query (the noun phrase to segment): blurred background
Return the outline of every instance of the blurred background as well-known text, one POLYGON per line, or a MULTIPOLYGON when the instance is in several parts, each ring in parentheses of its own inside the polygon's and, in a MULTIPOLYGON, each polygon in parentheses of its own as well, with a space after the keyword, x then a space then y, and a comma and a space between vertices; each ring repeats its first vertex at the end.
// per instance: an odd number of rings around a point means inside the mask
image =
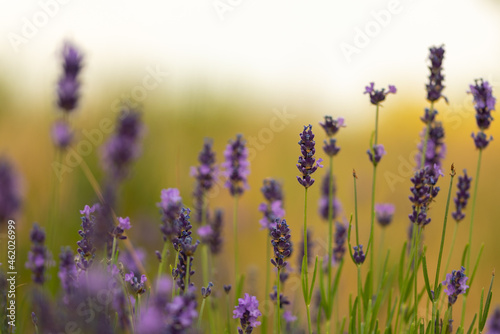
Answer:
MULTIPOLYGON (((219 164, 227 141, 240 132, 247 139, 251 154, 250 190, 241 198, 239 210, 241 267, 251 276, 246 289, 263 299, 266 233, 260 230, 258 204, 264 200, 259 190, 265 177, 274 177, 284 183, 286 218, 291 226, 294 245, 300 243, 303 212, 303 189, 297 182, 295 164, 300 153, 297 143, 304 124, 312 124, 319 145, 326 136, 318 124, 325 114, 345 118, 347 126, 336 135, 341 151, 335 159, 334 170, 344 217, 353 213, 352 167, 358 174, 361 239, 365 243, 369 235, 371 166, 366 154, 374 124, 374 108, 362 91, 373 80, 379 89, 393 83, 399 91, 384 102, 379 121, 379 139, 388 153, 379 166, 376 201, 396 203, 396 219, 387 229, 384 250, 391 249, 391 261, 395 261, 407 236, 410 181, 419 134, 424 125, 418 120, 429 103, 425 101, 429 47, 445 44, 444 74, 448 104, 442 100, 435 105, 446 132, 447 153, 443 167, 454 163, 458 171, 466 168, 471 176, 475 173, 477 153, 469 134, 476 129, 471 96, 465 93, 477 77, 490 81, 497 96, 500 85, 500 47, 491 36, 500 30, 500 2, 496 0, 464 1, 391 0, 381 1, 331 2, 218 0, 212 1, 40 1, 0 1, 0 152, 13 162, 22 180, 23 206, 16 218, 18 229, 18 292, 24 306, 18 314, 29 315, 30 273, 23 268, 29 248, 29 230, 35 221, 47 228, 51 203, 51 182, 59 182, 61 198, 57 216, 57 244, 51 249, 56 259, 60 246, 69 245, 75 250, 80 222, 79 210, 98 199, 78 163, 58 181, 52 166, 56 155, 50 137, 50 126, 58 116, 56 105, 56 84, 61 72, 61 50, 64 41, 70 40, 85 53, 80 103, 70 120, 76 132, 76 146, 87 138, 84 134, 100 128, 102 122, 115 121, 122 101, 142 109, 145 126, 142 155, 134 165, 130 177, 123 183, 118 200, 117 216, 130 216, 133 227, 128 234, 133 244, 147 255, 144 265, 153 277, 158 265, 153 251, 161 249, 159 202, 161 188, 179 187, 184 204, 191 207, 194 181, 189 175, 206 136, 213 138, 219 164)), ((497 175, 499 147, 495 140, 484 153, 478 197, 472 255, 474 260, 482 241, 486 246, 470 299, 471 319, 479 302, 480 288, 489 284, 491 271, 499 264, 498 223, 500 214, 495 193, 500 185, 497 175)), ((232 199, 220 183, 210 199, 211 208, 220 207, 225 210, 225 242, 222 256, 216 260, 216 288, 221 288, 231 270, 233 244, 231 226, 232 199)), ((432 210, 432 222, 424 229, 430 268, 435 268, 449 177, 445 172, 441 192, 432 210)), ((309 190, 309 222, 317 245, 326 244, 327 224, 317 216, 320 182, 309 190)), ((100 183, 103 177, 99 146, 110 135, 104 131, 84 160, 100 183)), ((349 294, 355 292, 355 266, 348 262, 340 289, 341 305, 347 305, 349 294)), ((459 269, 461 255, 468 236, 468 219, 464 220, 459 228, 457 245, 450 269, 459 269)), ((302 308, 300 289, 291 287, 284 293, 297 297, 302 308)), ((500 138, 500 127, 495 121, 487 133, 500 138)), ((454 222, 450 222, 445 250, 447 254, 454 222)), ((319 181, 326 172, 326 168, 314 174, 319 181)), ((325 249, 319 246, 315 252, 322 256, 325 249)), ((341 317, 346 314, 347 307, 339 309, 341 317)), ((325 158, 320 148, 316 156, 325 158)), ((55 268, 51 279, 57 280, 55 268)), ((376 238, 381 234, 377 225, 376 238)))

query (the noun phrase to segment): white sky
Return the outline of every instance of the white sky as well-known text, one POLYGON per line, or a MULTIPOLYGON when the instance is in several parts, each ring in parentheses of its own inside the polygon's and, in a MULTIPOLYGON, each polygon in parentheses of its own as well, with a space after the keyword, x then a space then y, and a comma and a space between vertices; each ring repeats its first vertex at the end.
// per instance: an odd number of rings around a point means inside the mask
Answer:
POLYGON ((444 43, 446 47, 445 69, 448 98, 461 100, 467 86, 474 78, 485 77, 500 87, 500 50, 498 40, 500 29, 500 0, 356 0, 352 1, 260 0, 180 0, 176 1, 86 0, 64 0, 67 4, 59 4, 53 15, 15 51, 9 39, 14 33, 22 37, 26 19, 33 23, 36 16, 43 21, 42 6, 57 0, 25 1, 0 0, 0 69, 7 78, 15 77, 14 93, 45 94, 53 88, 39 89, 54 83, 58 75, 57 53, 64 39, 69 38, 84 50, 86 55, 86 87, 97 87, 102 77, 121 76, 144 77, 144 67, 157 65, 174 74, 174 80, 185 83, 199 76, 223 90, 229 88, 236 82, 246 85, 256 92, 275 95, 303 92, 324 101, 341 107, 356 104, 365 85, 372 80, 382 87, 392 83, 408 96, 426 97, 423 89, 427 74, 427 47, 444 43), (369 43, 347 61, 340 48, 341 43, 353 44, 357 29, 363 30, 374 22, 373 11, 386 10, 396 5, 397 11, 391 15, 390 22, 369 38, 369 43), (223 21, 214 6, 215 2, 228 6, 223 21))

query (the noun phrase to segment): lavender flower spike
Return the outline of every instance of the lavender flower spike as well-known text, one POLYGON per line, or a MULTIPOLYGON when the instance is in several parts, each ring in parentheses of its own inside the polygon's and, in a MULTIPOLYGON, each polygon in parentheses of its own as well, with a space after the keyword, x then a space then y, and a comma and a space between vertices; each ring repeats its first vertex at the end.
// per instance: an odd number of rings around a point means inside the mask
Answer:
POLYGON ((291 236, 289 227, 285 220, 276 219, 275 223, 275 227, 270 231, 271 240, 272 246, 273 244, 275 258, 270 261, 276 268, 281 269, 287 266, 286 258, 290 257, 292 250, 291 236))
POLYGON ((31 250, 28 254, 28 260, 26 263, 26 267, 32 271, 32 277, 34 283, 43 284, 45 280, 45 270, 47 265, 48 255, 45 245, 45 232, 41 229, 37 223, 34 223, 30 235, 30 237, 32 244, 31 250))
POLYGON ((157 204, 162 214, 162 221, 163 223, 160 228, 163 234, 164 241, 171 238, 176 232, 174 224, 175 221, 178 217, 181 210, 182 204, 182 199, 179 190, 175 188, 169 188, 167 189, 162 189, 161 194, 161 202, 157 204))
POLYGON ((485 334, 500 334, 500 307, 497 306, 493 314, 490 315, 488 323, 488 330, 485 334))
POLYGON ((470 196, 469 191, 472 179, 472 178, 467 176, 467 172, 464 168, 464 175, 458 177, 458 184, 457 186, 458 190, 456 196, 454 200, 456 211, 452 213, 452 217, 458 222, 465 218, 465 214, 463 212, 467 204, 467 202, 470 196))
POLYGON ((315 146, 314 135, 312 132, 312 126, 310 125, 308 126, 304 126, 304 130, 300 135, 301 140, 299 142, 301 149, 302 156, 299 157, 297 167, 299 171, 302 175, 296 177, 299 183, 306 188, 312 186, 315 180, 310 177, 316 171, 318 167, 324 167, 320 164, 322 160, 321 158, 316 161, 316 158, 314 157, 315 151, 315 146))
POLYGON ((372 150, 367 150, 367 153, 369 157, 369 160, 376 166, 380 161, 382 157, 383 156, 387 153, 386 152, 383 145, 381 144, 376 144, 378 145, 374 145, 372 150))
POLYGON ((488 138, 486 134, 484 132, 480 131, 479 131, 476 136, 473 132, 471 136, 473 138, 476 148, 480 150, 485 149, 488 145, 493 139, 492 135, 488 138))
POLYGON ((215 165, 215 153, 212 149, 213 141, 209 139, 205 139, 203 148, 198 157, 200 165, 196 167, 195 166, 191 167, 191 176, 195 178, 196 184, 193 194, 195 203, 196 221, 200 223, 204 220, 202 216, 204 198, 213 185, 217 176, 217 169, 215 165))
POLYGON ((12 219, 19 209, 21 205, 21 196, 19 182, 19 178, 9 160, 4 156, 0 156, 0 225, 7 221, 8 219, 12 219))
POLYGON ((62 287, 65 293, 64 299, 63 299, 66 304, 68 301, 68 297, 74 292, 77 287, 77 271, 74 259, 74 254, 70 247, 68 247, 65 249, 63 248, 59 256, 60 262, 58 276, 61 282, 62 287))
POLYGON ((225 169, 225 175, 228 179, 224 185, 229 189, 232 196, 241 196, 248 187, 247 179, 249 174, 248 149, 245 145, 246 143, 241 134, 238 134, 235 141, 231 140, 227 146, 224 153, 225 161, 222 165, 225 169))
POLYGON ((82 239, 77 242, 78 247, 77 251, 79 255, 77 265, 80 270, 86 271, 91 265, 95 256, 96 247, 94 246, 95 234, 95 216, 91 214, 95 212, 100 208, 98 204, 91 206, 90 208, 87 204, 84 209, 79 212, 85 216, 80 217, 82 221, 81 228, 78 232, 82 239))
POLYGON ((336 182, 335 178, 333 179, 332 198, 330 205, 329 204, 329 194, 330 176, 327 172, 323 177, 321 189, 321 196, 319 202, 318 209, 320 217, 327 221, 329 217, 329 210, 332 210, 332 218, 334 221, 342 209, 340 201, 336 197, 336 182))
POLYGON ((75 46, 68 42, 66 42, 63 48, 62 56, 63 58, 63 74, 58 83, 57 96, 58 94, 58 105, 60 109, 67 113, 71 112, 77 107, 79 96, 79 92, 80 84, 77 77, 82 66, 82 55, 79 50, 77 50, 75 46))
POLYGON ((267 202, 260 203, 259 210, 264 214, 263 218, 259 221, 263 229, 264 228, 270 229, 274 228, 275 219, 284 217, 285 213, 282 203, 283 203, 283 195, 282 186, 279 182, 272 178, 268 178, 263 181, 263 187, 260 189, 267 202))
POLYGON ((353 256, 355 264, 359 265, 364 263, 366 257, 363 251, 363 245, 353 246, 354 252, 353 256))
POLYGON ((251 296, 246 292, 244 298, 238 298, 238 306, 235 306, 235 310, 233 312, 233 319, 240 319, 240 323, 241 327, 238 328, 238 334, 248 334, 252 333, 253 329, 260 325, 262 323, 256 319, 262 315, 258 308, 259 302, 255 296, 251 296))
POLYGON ((488 129, 493 119, 490 112, 495 110, 496 98, 492 94, 492 88, 490 84, 486 81, 480 79, 475 81, 475 85, 470 85, 470 91, 467 92, 473 94, 473 98, 474 105, 476 112, 476 121, 477 125, 480 130, 484 130, 488 129))
POLYGON ((395 207, 393 204, 389 203, 380 203, 375 205, 375 211, 377 220, 379 224, 383 227, 384 227, 390 224, 392 220, 395 211, 395 207))
POLYGON ((431 62, 431 66, 429 67, 430 73, 429 78, 429 82, 426 86, 427 94, 427 98, 430 102, 434 102, 438 100, 442 97, 447 101, 446 97, 442 95, 442 91, 444 88, 443 84, 444 76, 442 73, 442 63, 444 56, 445 51, 442 45, 441 47, 433 47, 429 48, 429 59, 431 62))
POLYGON ((318 123, 322 126, 326 133, 328 137, 332 137, 339 131, 341 127, 345 127, 345 123, 343 118, 339 117, 339 118, 335 120, 330 116, 324 116, 324 123, 318 123))
POLYGON ((203 243, 205 243, 209 245, 212 254, 217 254, 221 251, 223 243, 222 236, 223 214, 222 210, 219 209, 215 211, 213 218, 209 219, 209 224, 201 227, 197 231, 203 243))
POLYGON ((466 289, 470 287, 465 284, 468 278, 465 274, 465 268, 462 266, 460 271, 454 270, 446 275, 446 280, 442 282, 442 285, 448 287, 444 291, 448 296, 448 300, 450 305, 452 305, 457 301, 458 295, 466 293, 466 289))
POLYGON ((380 90, 375 90, 374 86, 374 82, 371 82, 370 85, 365 87, 365 91, 364 94, 369 94, 371 104, 376 105, 378 105, 385 100, 386 96, 389 94, 395 94, 397 91, 395 86, 391 85, 388 86, 388 90, 386 93, 384 87, 380 90))
POLYGON ((52 139, 55 146, 60 149, 63 150, 70 146, 73 139, 73 133, 68 123, 63 119, 62 119, 55 122, 52 127, 52 139))
POLYGON ((335 246, 333 250, 333 258, 337 263, 341 261, 344 255, 346 250, 345 247, 345 242, 347 238, 347 232, 348 228, 347 228, 346 224, 337 222, 336 224, 335 239, 335 246))

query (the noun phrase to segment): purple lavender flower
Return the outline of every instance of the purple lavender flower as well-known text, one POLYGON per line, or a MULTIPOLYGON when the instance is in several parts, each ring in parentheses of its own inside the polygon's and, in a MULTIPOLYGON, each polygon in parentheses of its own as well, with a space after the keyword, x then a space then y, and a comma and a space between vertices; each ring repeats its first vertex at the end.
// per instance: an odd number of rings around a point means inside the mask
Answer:
MULTIPOLYGON (((314 242, 312 239, 312 233, 308 228, 307 230, 307 236, 306 234, 307 240, 307 257, 306 262, 307 260, 307 265, 308 267, 311 263, 312 257, 312 249, 314 246, 314 242)), ((297 257, 298 265, 298 271, 301 272, 302 270, 302 264, 304 256, 304 235, 302 235, 302 239, 299 245, 299 256, 297 257)))
POLYGON ((433 123, 437 114, 438 114, 438 111, 434 109, 432 111, 428 108, 425 108, 424 115, 424 116, 420 118, 423 123, 428 125, 429 124, 433 123))
POLYGON ((131 228, 130 219, 129 217, 124 218, 120 217, 118 217, 119 225, 114 227, 113 231, 111 233, 112 236, 118 239, 125 240, 127 237, 123 235, 123 234, 125 230, 129 230, 131 228))
POLYGON ((74 292, 77 287, 77 270, 74 258, 74 254, 70 247, 65 248, 67 249, 62 248, 59 257, 60 260, 58 276, 61 282, 62 287, 64 291, 65 295, 63 300, 67 303, 68 301, 68 297, 74 292))
POLYGON ((63 60, 63 73, 58 83, 57 93, 58 97, 58 105, 60 109, 67 113, 71 112, 77 107, 79 96, 79 92, 80 84, 78 80, 78 75, 82 67, 82 55, 79 50, 77 50, 75 46, 68 42, 66 42, 63 48, 62 56, 63 60))
POLYGON ((493 138, 491 135, 489 139, 488 139, 487 135, 483 132, 479 130, 476 136, 473 132, 472 135, 471 135, 474 141, 476 148, 480 150, 485 149, 488 145, 493 139, 493 138))
POLYGON ((429 55, 429 59, 431 62, 431 66, 429 67, 430 73, 429 78, 429 82, 426 86, 427 92, 427 98, 430 102, 434 102, 438 100, 442 97, 447 101, 446 97, 442 96, 442 91, 444 88, 443 84, 444 76, 442 73, 442 63, 444 56, 445 51, 442 45, 441 47, 433 47, 429 48, 430 53, 429 55))
POLYGON ((231 285, 223 285, 223 288, 226 294, 230 294, 229 293, 231 289, 231 285))
POLYGON ((90 207, 87 205, 79 212, 85 216, 80 217, 82 221, 81 228, 78 232, 82 239, 77 242, 78 247, 77 251, 79 255, 77 263, 78 269, 86 271, 92 264, 93 260, 95 256, 96 247, 94 246, 95 232, 95 216, 91 214, 94 213, 99 209, 99 205, 97 204, 90 207))
POLYGON ((379 224, 383 227, 384 227, 390 224, 392 220, 395 211, 395 207, 394 204, 390 203, 379 203, 375 205, 375 211, 377 220, 379 224))
POLYGON ((170 188, 161 190, 161 202, 157 204, 162 214, 162 221, 163 223, 160 228, 163 234, 164 241, 171 239, 176 232, 174 223, 178 217, 181 210, 182 204, 182 199, 179 190, 175 188, 170 188))
POLYGON ((450 305, 454 304, 460 294, 465 294, 468 287, 470 287, 465 284, 468 278, 465 274, 465 268, 463 266, 460 271, 454 270, 446 275, 446 280, 442 282, 442 285, 448 287, 444 291, 448 296, 448 300, 450 305))
POLYGON ((206 288, 204 287, 201 288, 201 294, 204 299, 211 295, 212 291, 212 287, 214 286, 212 282, 209 282, 207 287, 206 288))
POLYGON ((129 173, 130 165, 140 155, 140 145, 139 140, 142 133, 143 126, 141 122, 141 115, 137 110, 125 108, 121 112, 117 121, 118 123, 115 132, 104 145, 102 149, 102 163, 109 176, 114 180, 123 180, 129 173))
POLYGON ((318 123, 322 126, 326 133, 328 137, 332 137, 339 131, 341 127, 345 127, 345 125, 344 118, 339 117, 335 120, 330 116, 324 116, 324 123, 318 123))
POLYGON ((282 205, 283 201, 283 195, 282 186, 276 179, 268 178, 263 180, 263 187, 260 189, 267 202, 260 203, 259 209, 263 214, 263 218, 259 221, 262 227, 263 228, 272 229, 276 219, 284 217, 285 213, 282 205))
POLYGON ((353 247, 354 251, 353 258, 354 258, 354 262, 358 265, 363 264, 365 260, 365 255, 362 248, 363 248, 363 245, 359 244, 361 245, 355 246, 353 247))
POLYGON ((439 192, 440 188, 436 184, 439 176, 444 176, 436 164, 431 170, 428 166, 416 172, 411 180, 413 186, 410 190, 412 194, 409 198, 412 203, 412 212, 409 216, 411 222, 419 225, 424 226, 430 223, 431 219, 426 217, 430 205, 439 192))
POLYGON ((196 310, 197 306, 196 298, 194 293, 194 288, 188 290, 186 293, 180 296, 176 296, 166 307, 167 321, 167 326, 166 331, 162 331, 165 333, 185 333, 188 329, 192 328, 194 321, 198 316, 198 314, 196 310))
POLYGON ((206 138, 205 140, 203 148, 198 157, 200 165, 196 167, 191 167, 191 174, 196 180, 195 190, 193 194, 195 201, 196 222, 201 223, 203 219, 202 215, 204 198, 213 185, 217 176, 217 169, 215 165, 215 153, 212 149, 212 140, 206 138))
POLYGON ((146 276, 142 274, 139 281, 132 271, 128 274, 124 274, 124 281, 129 283, 135 294, 142 294, 146 292, 145 284, 147 280, 146 276))
POLYGON ((4 156, 0 156, 0 225, 7 221, 8 219, 12 219, 14 215, 19 209, 21 205, 21 198, 19 182, 19 178, 9 160, 4 156))
POLYGON ((382 144, 378 144, 373 146, 372 150, 367 150, 367 153, 369 157, 369 160, 376 166, 380 161, 382 157, 383 156, 387 153, 386 152, 383 145, 382 144))
POLYGON ((45 233, 43 229, 41 229, 37 223, 34 223, 32 229, 30 233, 30 239, 32 243, 31 251, 28 254, 28 260, 26 263, 26 267, 32 271, 32 276, 33 282, 37 283, 42 285, 45 280, 45 271, 47 264, 48 259, 48 255, 47 250, 44 244, 45 242, 45 233))
POLYGON ((245 190, 248 189, 247 179, 249 174, 248 149, 245 145, 246 143, 243 139, 242 135, 238 134, 235 141, 230 140, 224 153, 225 161, 222 165, 225 169, 225 175, 228 179, 224 185, 229 189, 232 196, 241 196, 245 190))
POLYGON ((458 177, 458 182, 457 186, 458 190, 456 196, 454 200, 456 211, 452 213, 452 217, 458 222, 465 218, 465 214, 463 212, 467 204, 467 202, 470 196, 469 191, 472 178, 467 176, 467 172, 464 168, 464 175, 458 177))
POLYGON ((212 254, 218 254, 221 250, 223 244, 222 239, 223 212, 221 209, 216 210, 213 218, 209 219, 209 224, 201 227, 197 231, 203 243, 205 243, 209 245, 212 254))
POLYGON ((332 184, 332 202, 328 206, 329 198, 330 174, 325 174, 322 181, 321 192, 321 196, 319 202, 318 208, 319 214, 324 220, 329 220, 329 210, 332 210, 332 219, 336 220, 335 219, 342 209, 340 201, 336 197, 336 181, 334 177, 332 184))
POLYGON ((374 87, 374 82, 371 82, 370 85, 365 87, 365 91, 364 94, 369 94, 371 104, 376 105, 378 105, 385 100, 386 96, 390 93, 395 94, 397 90, 395 86, 391 85, 388 86, 388 90, 386 93, 384 87, 380 90, 375 90, 374 87))
POLYGON ((191 280, 192 275, 196 272, 192 270, 193 256, 200 242, 198 241, 194 244, 192 244, 192 239, 190 235, 187 236, 179 239, 177 246, 179 248, 178 255, 178 263, 177 268, 172 269, 172 275, 174 279, 177 279, 177 285, 182 292, 186 291, 186 276, 189 272, 188 276, 189 280, 187 283, 189 288, 192 285, 191 280))
POLYGON ((428 129, 426 126, 420 135, 421 137, 421 141, 418 146, 419 153, 416 156, 416 163, 417 167, 421 167, 425 135, 426 131, 429 131, 427 144, 424 165, 425 168, 427 166, 431 168, 436 164, 440 169, 446 154, 446 146, 444 142, 444 138, 445 134, 444 129, 441 122, 433 121, 435 122, 430 123, 428 129))
POLYGON ((235 310, 233 312, 233 319, 240 319, 240 323, 241 327, 238 328, 238 334, 248 334, 252 333, 253 329, 262 324, 256 319, 262 315, 258 308, 259 302, 255 296, 251 296, 246 292, 244 298, 238 298, 238 306, 235 306, 235 310))
POLYGON ((500 307, 497 306, 493 314, 490 315, 488 323, 488 330, 485 334, 500 334, 500 307))
POLYGON ((314 156, 315 152, 315 146, 314 135, 312 132, 312 126, 310 125, 308 126, 304 126, 304 130, 300 135, 301 140, 299 142, 301 149, 302 156, 299 157, 297 167, 299 171, 302 175, 296 177, 299 183, 306 188, 312 186, 315 180, 310 177, 316 171, 318 167, 324 167, 320 164, 322 160, 321 158, 316 161, 314 156))
POLYGON ((172 238, 172 243, 176 251, 180 251, 182 242, 186 241, 187 238, 191 238, 192 230, 191 232, 192 226, 190 222, 190 208, 182 208, 178 218, 174 222, 174 229, 176 236, 172 238))
POLYGON ((476 121, 478 126, 480 130, 484 130, 488 129, 493 119, 491 115, 491 111, 495 110, 495 106, 496 100, 492 93, 492 88, 487 81, 482 81, 484 80, 480 79, 475 81, 475 85, 470 85, 470 89, 469 93, 473 94, 473 101, 475 105, 476 115, 476 121))
MULTIPOLYGON (((290 303, 289 299, 284 294, 280 292, 280 304, 279 306, 282 310, 285 305, 289 305, 290 303)), ((277 289, 274 285, 273 292, 269 294, 270 300, 274 303, 276 304, 277 300, 277 289)))
POLYGON ((73 133, 65 120, 62 119, 55 122, 52 127, 52 137, 54 145, 59 149, 63 150, 70 146, 73 139, 73 133))
POLYGON ((346 250, 345 247, 345 242, 347 238, 347 228, 346 224, 341 223, 337 222, 335 226, 336 226, 335 236, 334 240, 335 244, 333 251, 333 258, 336 262, 340 262, 342 260, 346 250))
POLYGON ((270 235, 272 239, 271 242, 274 248, 274 259, 271 259, 271 262, 276 268, 281 269, 287 266, 286 258, 290 257, 292 250, 291 236, 289 227, 285 220, 276 219, 275 223, 275 227, 270 231, 270 235))
POLYGON ((291 311, 285 311, 283 314, 283 318, 286 322, 288 324, 293 322, 297 320, 297 317, 292 314, 291 311))

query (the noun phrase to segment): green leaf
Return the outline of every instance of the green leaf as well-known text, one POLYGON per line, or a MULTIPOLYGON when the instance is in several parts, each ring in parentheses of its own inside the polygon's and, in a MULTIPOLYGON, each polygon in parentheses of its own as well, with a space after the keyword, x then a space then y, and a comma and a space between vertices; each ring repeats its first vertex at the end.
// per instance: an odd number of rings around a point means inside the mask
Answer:
POLYGON ((479 262, 482 256, 484 248, 484 243, 482 243, 480 248, 478 256, 476 260, 472 274, 468 282, 469 288, 466 295, 468 295, 468 291, 469 292, 475 277, 475 275, 477 271, 479 262))
MULTIPOLYGON (((486 303, 484 307, 484 312, 481 314, 480 312, 480 320, 479 331, 482 332, 486 323, 491 303, 492 295, 492 289, 494 278, 494 274, 493 272, 488 293, 486 303)), ((482 302, 481 300, 481 304, 482 306, 482 302)))
POLYGON ((465 266, 465 262, 467 255, 467 254, 469 250, 469 244, 465 244, 467 245, 465 247, 462 255, 461 266, 465 266))
POLYGON ((402 291, 403 279, 403 275, 405 258, 407 245, 407 243, 405 240, 401 253, 399 263, 398 281, 400 293, 402 291))
POLYGON ((476 323, 477 314, 477 312, 474 316, 474 317, 470 326, 467 332, 467 334, 471 334, 474 327, 475 321, 476 323))
POLYGON ((430 301, 433 302, 433 298, 434 299, 431 292, 431 289, 429 281, 427 265, 425 253, 422 258, 423 264, 423 270, 425 285, 430 301))

